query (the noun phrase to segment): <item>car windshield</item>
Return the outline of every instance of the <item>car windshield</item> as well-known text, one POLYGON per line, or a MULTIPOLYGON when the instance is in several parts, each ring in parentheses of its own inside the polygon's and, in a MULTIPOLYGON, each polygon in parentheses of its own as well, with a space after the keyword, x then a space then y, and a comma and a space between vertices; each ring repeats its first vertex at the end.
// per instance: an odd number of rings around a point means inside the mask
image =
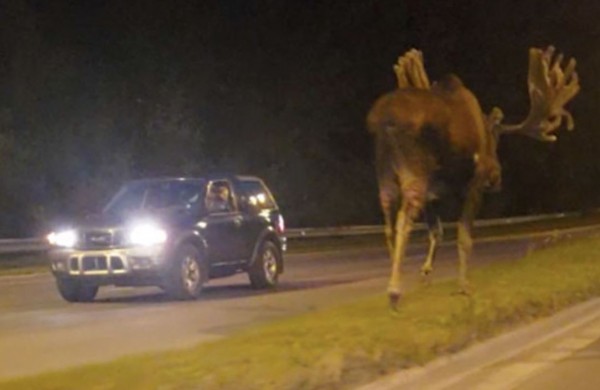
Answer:
POLYGON ((104 209, 104 213, 119 215, 125 213, 143 210, 151 210, 171 208, 190 208, 196 206, 201 201, 203 188, 205 183, 200 180, 188 181, 179 180, 175 181, 135 182, 125 185, 109 203, 104 209))

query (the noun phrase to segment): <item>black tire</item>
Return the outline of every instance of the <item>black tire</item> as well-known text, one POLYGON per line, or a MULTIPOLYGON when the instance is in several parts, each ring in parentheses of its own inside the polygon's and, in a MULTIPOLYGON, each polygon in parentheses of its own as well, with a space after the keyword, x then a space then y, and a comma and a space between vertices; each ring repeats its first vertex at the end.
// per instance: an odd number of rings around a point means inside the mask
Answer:
POLYGON ((281 267, 281 253, 275 244, 270 241, 264 241, 259 248, 248 271, 250 282, 253 288, 259 289, 272 288, 277 285, 281 267))
POLYGON ((96 285, 86 284, 79 281, 65 278, 57 278, 56 281, 58 290, 62 298, 69 302, 89 302, 93 301, 98 292, 99 286, 96 285))
POLYGON ((167 294, 176 299, 183 300, 197 299, 201 294, 204 283, 208 280, 208 270, 204 260, 202 258, 199 250, 193 244, 183 244, 177 249, 173 258, 173 264, 169 272, 168 279, 164 287, 167 294))

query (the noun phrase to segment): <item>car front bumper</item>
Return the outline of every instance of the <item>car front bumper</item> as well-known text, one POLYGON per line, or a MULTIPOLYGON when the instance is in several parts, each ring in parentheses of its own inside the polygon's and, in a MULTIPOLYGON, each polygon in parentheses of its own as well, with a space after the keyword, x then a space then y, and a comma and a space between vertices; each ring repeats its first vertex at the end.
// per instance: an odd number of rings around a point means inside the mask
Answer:
POLYGON ((166 269, 166 260, 168 256, 168 250, 162 246, 117 248, 91 250, 55 248, 49 251, 50 265, 53 274, 59 278, 75 278, 94 282, 100 284, 120 284, 124 285, 151 284, 160 279, 166 269))

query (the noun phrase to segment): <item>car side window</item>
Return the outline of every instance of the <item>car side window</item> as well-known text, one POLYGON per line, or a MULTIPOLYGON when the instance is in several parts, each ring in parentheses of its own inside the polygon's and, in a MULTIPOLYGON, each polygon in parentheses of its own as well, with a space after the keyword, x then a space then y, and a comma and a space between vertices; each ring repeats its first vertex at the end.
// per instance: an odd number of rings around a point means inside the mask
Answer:
POLYGON ((244 203, 245 207, 259 211, 276 208, 275 202, 270 192, 261 181, 253 180, 245 180, 240 182, 240 186, 244 195, 244 203))
POLYGON ((218 213, 234 211, 232 193, 230 184, 226 181, 214 181, 208 184, 205 200, 205 204, 206 208, 209 213, 218 213))

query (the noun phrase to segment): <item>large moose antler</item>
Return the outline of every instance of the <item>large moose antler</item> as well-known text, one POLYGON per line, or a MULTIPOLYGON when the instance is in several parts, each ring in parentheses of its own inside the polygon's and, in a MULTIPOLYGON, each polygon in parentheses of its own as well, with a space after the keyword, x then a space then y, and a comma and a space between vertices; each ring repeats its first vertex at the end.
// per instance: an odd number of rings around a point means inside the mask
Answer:
POLYGON ((421 51, 415 49, 411 49, 402 56, 398 58, 397 64, 394 65, 394 70, 396 74, 399 88, 405 88, 430 89, 430 81, 424 68, 423 59, 423 55, 421 51))
POLYGON ((525 135, 541 141, 554 142, 558 138, 552 133, 561 126, 563 117, 566 119, 567 130, 574 129, 574 121, 571 115, 564 107, 578 92, 580 88, 578 76, 575 71, 576 61, 571 57, 564 71, 560 66, 564 56, 560 54, 553 58, 556 49, 551 46, 544 50, 532 47, 529 52, 528 86, 531 106, 529 114, 523 122, 519 124, 508 125, 500 123, 503 116, 502 111, 495 107, 488 117, 490 121, 496 123, 496 129, 499 134, 516 133, 525 135))

